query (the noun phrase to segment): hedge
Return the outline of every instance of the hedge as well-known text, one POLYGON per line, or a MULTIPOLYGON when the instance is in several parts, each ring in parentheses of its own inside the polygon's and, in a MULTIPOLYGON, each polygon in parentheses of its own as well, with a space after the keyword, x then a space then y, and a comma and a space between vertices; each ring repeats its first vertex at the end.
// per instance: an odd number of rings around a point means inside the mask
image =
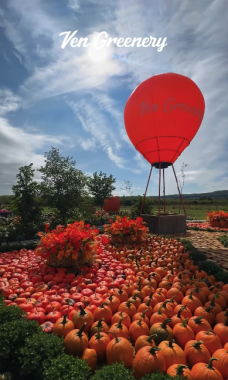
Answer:
POLYGON ((228 249, 228 235, 223 235, 218 238, 218 240, 225 246, 223 247, 227 247, 228 249))
POLYGON ((9 252, 16 250, 20 251, 20 250, 24 248, 28 250, 32 250, 35 249, 38 244, 39 243, 30 243, 25 245, 19 244, 8 245, 0 246, 0 253, 9 252))

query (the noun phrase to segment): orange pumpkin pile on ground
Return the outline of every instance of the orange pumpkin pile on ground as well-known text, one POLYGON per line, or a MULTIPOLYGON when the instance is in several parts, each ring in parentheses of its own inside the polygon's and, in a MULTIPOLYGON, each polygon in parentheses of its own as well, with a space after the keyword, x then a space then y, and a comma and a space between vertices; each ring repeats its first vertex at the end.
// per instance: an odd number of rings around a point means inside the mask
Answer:
POLYGON ((87 361, 92 370, 96 368, 97 362, 110 364, 123 361, 127 368, 133 368, 135 378, 140 379, 146 374, 158 371, 174 376, 178 375, 191 380, 202 380, 207 379, 228 380, 228 284, 217 282, 215 278, 200 270, 191 260, 181 243, 174 239, 155 237, 146 240, 142 246, 102 246, 102 252, 97 256, 91 268, 86 267, 82 268, 84 274, 75 277, 74 273, 67 273, 67 269, 61 268, 57 269, 48 267, 43 259, 36 257, 34 252, 24 250, 2 254, 0 260, 0 291, 4 294, 6 305, 17 305, 27 312, 27 318, 38 322, 44 330, 64 337, 65 352, 70 355, 77 356, 87 361))

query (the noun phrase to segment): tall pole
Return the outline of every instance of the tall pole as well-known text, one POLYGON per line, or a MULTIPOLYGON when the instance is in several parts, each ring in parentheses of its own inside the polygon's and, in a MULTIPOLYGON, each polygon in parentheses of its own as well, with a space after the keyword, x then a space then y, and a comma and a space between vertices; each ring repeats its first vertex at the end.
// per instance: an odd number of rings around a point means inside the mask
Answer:
POLYGON ((159 207, 158 214, 160 217, 160 192, 161 178, 161 161, 159 164, 159 207))
POLYGON ((177 178, 173 164, 172 165, 173 170, 177 185, 178 190, 182 205, 185 215, 186 215, 186 212, 184 204, 181 193, 179 187, 177 178))
POLYGON ((165 176, 164 167, 163 170, 163 191, 164 205, 164 215, 166 211, 165 196, 165 176))
POLYGON ((152 171, 152 164, 151 167, 148 179, 146 188, 142 204, 140 212, 140 216, 141 215, 145 201, 145 199, 149 183, 152 171))

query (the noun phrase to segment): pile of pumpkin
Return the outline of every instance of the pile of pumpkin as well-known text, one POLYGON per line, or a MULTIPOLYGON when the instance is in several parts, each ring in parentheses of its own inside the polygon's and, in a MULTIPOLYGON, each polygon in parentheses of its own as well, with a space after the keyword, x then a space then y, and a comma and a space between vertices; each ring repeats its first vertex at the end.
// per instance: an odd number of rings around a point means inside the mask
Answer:
POLYGON ((97 256, 92 268, 83 267, 84 275, 77 276, 62 269, 49 268, 42 259, 35 256, 34 252, 25 250, 2 254, 0 261, 0 290, 5 297, 7 305, 18 305, 27 312, 27 318, 38 322, 44 330, 64 337, 64 344, 66 353, 86 360, 92 369, 96 368, 97 362, 110 364, 123 361, 127 368, 134 368, 135 379, 140 379, 146 374, 158 371, 174 376, 178 375, 189 380, 228 380, 228 284, 217 282, 214 276, 209 276, 198 268, 189 258, 189 253, 185 251, 181 243, 173 239, 155 237, 142 247, 132 246, 115 247, 108 245, 103 247, 102 253, 97 256))

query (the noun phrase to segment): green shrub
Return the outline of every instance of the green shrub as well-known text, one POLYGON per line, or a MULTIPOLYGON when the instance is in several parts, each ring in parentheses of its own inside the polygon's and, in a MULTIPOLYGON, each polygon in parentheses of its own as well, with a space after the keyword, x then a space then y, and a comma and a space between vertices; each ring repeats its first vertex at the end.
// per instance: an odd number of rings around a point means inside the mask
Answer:
POLYGON ((228 235, 223 235, 219 237, 218 240, 226 247, 228 247, 228 235))
MULTIPOLYGON (((20 348, 24 345, 26 339, 31 336, 35 334, 40 333, 45 334, 40 327, 38 323, 34 321, 29 321, 23 318, 19 320, 5 321, 0 326, 0 362, 1 370, 11 370, 19 367, 18 360, 18 356, 20 348)), ((16 315, 11 314, 10 317, 15 317, 16 315)), ((10 309, 10 307, 5 307, 6 310, 10 309)), ((0 315, 0 320, 2 320, 0 315)))
POLYGON ((182 377, 178 376, 172 377, 171 376, 167 374, 163 374, 159 372, 155 372, 157 373, 149 374, 145 375, 141 380, 182 380, 182 377))
POLYGON ((58 336, 52 334, 50 335, 43 333, 39 333, 28 337, 25 341, 24 345, 19 350, 18 360, 20 368, 19 372, 22 377, 27 377, 40 380, 42 377, 42 373, 44 369, 43 365, 48 366, 53 358, 56 358, 64 353, 63 338, 59 338, 58 336))
POLYGON ((71 380, 75 379, 80 380, 87 380, 89 375, 91 371, 86 362, 86 361, 64 354, 42 364, 44 368, 43 373, 43 380, 71 380))
POLYGON ((13 321, 18 320, 26 316, 26 313, 18 306, 8 306, 6 307, 4 303, 4 300, 1 300, 0 303, 0 319, 1 325, 4 323, 13 321))
POLYGON ((215 277, 217 281, 221 281, 225 283, 226 284, 228 284, 228 272, 225 271, 220 268, 220 271, 216 273, 215 272, 215 277))
POLYGON ((121 364, 114 364, 107 366, 105 366, 101 369, 96 371, 94 375, 95 376, 92 376, 91 380, 133 380, 134 378, 131 371, 127 370, 124 366, 122 362, 121 364))
POLYGON ((38 244, 38 240, 37 243, 32 243, 25 245, 18 244, 8 245, 0 246, 0 252, 2 253, 6 252, 10 252, 14 250, 16 250, 20 251, 21 249, 26 248, 27 250, 31 250, 35 249, 38 244))
POLYGON ((199 269, 204 271, 209 275, 217 275, 215 274, 221 271, 221 267, 218 266, 218 265, 211 261, 206 261, 202 262, 199 262, 198 265, 199 269))
POLYGON ((201 261, 205 261, 207 258, 206 254, 205 254, 194 247, 190 241, 186 239, 181 239, 180 242, 185 246, 186 250, 190 252, 190 259, 194 261, 195 262, 201 261))

